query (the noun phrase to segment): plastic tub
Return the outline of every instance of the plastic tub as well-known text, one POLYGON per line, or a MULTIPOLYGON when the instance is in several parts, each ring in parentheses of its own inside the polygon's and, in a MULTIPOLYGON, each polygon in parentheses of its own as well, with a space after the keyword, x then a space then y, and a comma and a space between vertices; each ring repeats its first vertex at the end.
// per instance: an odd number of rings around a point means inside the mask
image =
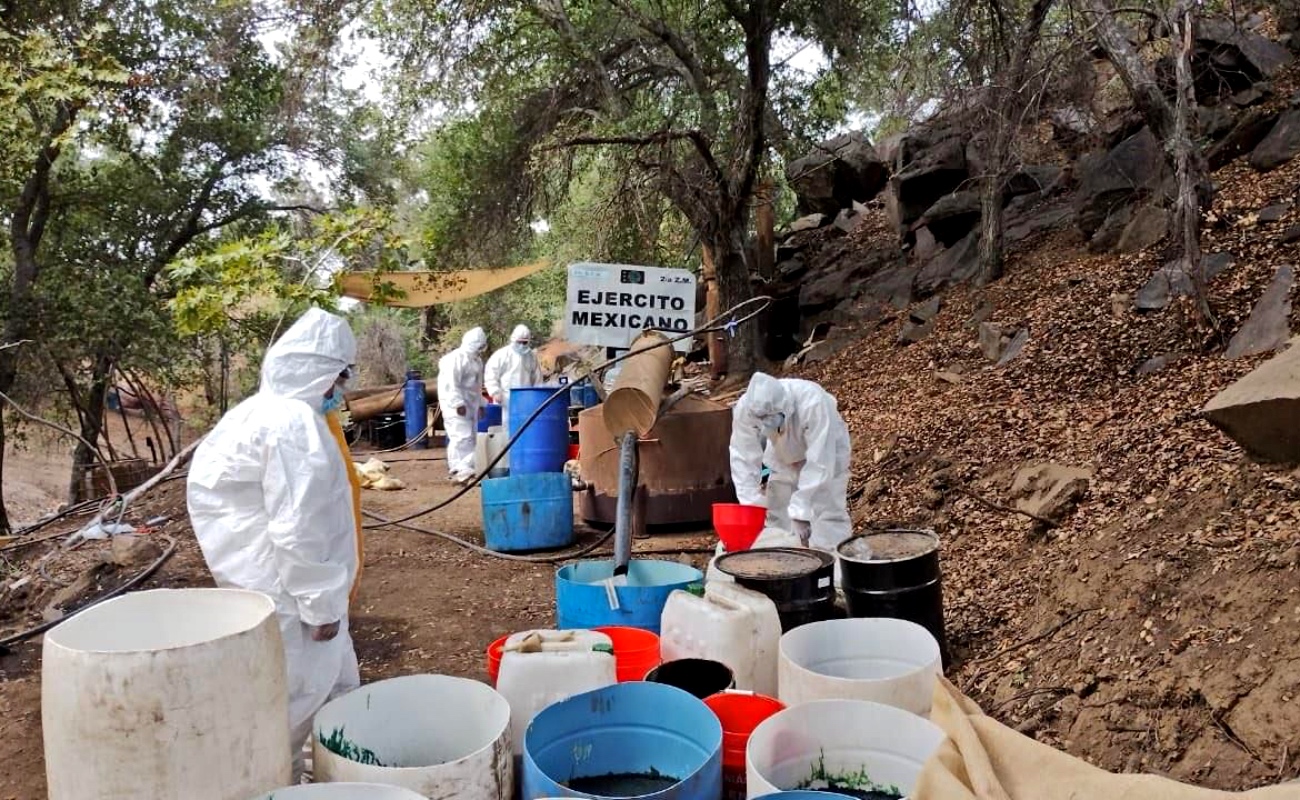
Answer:
POLYGON ((802 790, 778 792, 762 796, 761 800, 854 800, 851 796, 831 792, 802 790))
POLYGON ((922 716, 928 716, 934 690, 941 667, 939 647, 933 636, 924 628, 908 621, 886 618, 832 620, 806 625, 782 635, 779 660, 779 696, 789 707, 815 700, 838 699, 868 700, 900 708, 922 716))
POLYGON ((542 472, 562 472, 568 453, 568 407, 566 393, 562 392, 548 403, 548 399, 557 392, 557 387, 541 387, 512 388, 508 408, 508 431, 512 436, 518 434, 518 439, 510 450, 510 475, 519 475, 542 472), (544 409, 536 419, 525 428, 523 423, 544 403, 544 409))
POLYGON ((644 681, 670 685, 688 692, 698 698, 703 699, 723 691, 735 688, 735 676, 731 669, 721 662, 705 659, 688 658, 669 661, 665 661, 645 674, 644 681))
POLYGON ((455 797, 470 800, 511 800, 513 789, 513 760, 510 756, 510 706, 494 689, 477 681, 440 675, 411 675, 368 684, 326 704, 314 717, 314 779, 319 782, 353 782, 378 783, 408 788, 426 797, 455 797), (349 758, 335 752, 345 747, 358 757, 349 758))
POLYGON ((258 797, 253 800, 426 800, 423 796, 404 788, 379 784, 357 783, 333 783, 290 786, 278 789, 258 797))
POLYGON ((603 626, 592 629, 608 636, 612 643, 615 657, 617 678, 619 682, 641 681, 647 673, 659 664, 661 660, 659 635, 643 629, 618 626, 603 626))
POLYGON ((715 660, 727 665, 734 673, 736 688, 774 696, 778 693, 777 658, 781 628, 778 611, 772 601, 764 595, 731 583, 715 582, 706 585, 703 598, 686 591, 673 592, 665 606, 661 622, 661 653, 665 659, 702 658, 715 660))
POLYGON ((493 551, 508 552, 551 550, 569 546, 575 540, 572 481, 566 473, 556 472, 526 474, 485 480, 480 483, 484 538, 486 546, 493 551))
POLYGON ((671 592, 700 581, 704 575, 695 568, 672 561, 631 559, 625 582, 620 578, 614 582, 618 608, 611 607, 606 581, 613 575, 614 564, 613 560, 588 560, 566 565, 556 572, 557 627, 561 629, 586 628, 615 625, 641 628, 658 633, 665 604, 671 592))
POLYGON ((764 720, 785 708, 781 702, 773 698, 747 692, 729 691, 706 698, 704 702, 717 716, 723 728, 723 755, 724 783, 723 800, 743 800, 746 796, 746 747, 752 731, 764 720))
POLYGON ((767 511, 765 507, 735 503, 714 503, 712 507, 712 518, 714 527, 727 553, 748 550, 755 542, 764 527, 767 511))
POLYGON ((677 688, 656 683, 632 682, 596 690, 551 705, 536 716, 526 732, 522 782, 524 800, 552 797, 643 797, 655 800, 690 800, 720 797, 722 785, 721 760, 722 728, 716 717, 700 700, 677 688))
POLYGON ((826 700, 790 707, 766 719, 752 732, 747 747, 746 761, 748 798, 758 798, 782 790, 817 788, 869 790, 868 781, 880 787, 895 787, 904 797, 912 792, 925 761, 937 750, 946 737, 941 729, 919 716, 890 706, 859 700, 826 700), (850 785, 827 785, 828 780, 850 785))
POLYGON ((522 755, 523 736, 528 725, 537 713, 551 704, 574 695, 611 685, 616 682, 616 664, 608 635, 590 630, 572 631, 535 630, 517 633, 508 638, 508 647, 503 654, 497 689, 511 707, 511 745, 516 757, 522 755), (526 642, 530 645, 526 650, 517 649, 526 642))
POLYGON ((487 669, 491 685, 495 685, 499 676, 499 671, 505 645, 509 638, 513 634, 506 634, 493 641, 488 647, 486 651, 487 657, 487 669))
POLYGON ((48 797, 54 800, 85 800, 89 798, 184 798, 188 800, 226 800, 251 797, 292 782, 284 653, 273 602, 261 593, 228 589, 159 590, 130 593, 93 607, 51 629, 44 638, 41 701, 48 797))

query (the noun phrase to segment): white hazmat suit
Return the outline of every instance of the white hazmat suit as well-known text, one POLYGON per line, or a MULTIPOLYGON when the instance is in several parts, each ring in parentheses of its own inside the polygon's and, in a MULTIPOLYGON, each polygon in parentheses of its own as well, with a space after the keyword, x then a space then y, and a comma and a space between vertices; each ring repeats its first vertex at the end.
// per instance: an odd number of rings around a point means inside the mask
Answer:
POLYGON ((303 315, 266 353, 258 392, 227 413, 196 450, 188 476, 187 503, 196 537, 217 586, 262 591, 274 600, 285 650, 295 781, 302 770, 302 750, 316 712, 329 699, 359 686, 358 663, 347 625, 349 597, 358 569, 358 533, 347 464, 325 418, 325 399, 356 359, 356 342, 345 320, 315 308, 303 315), (323 642, 331 625, 337 624, 337 634, 323 642))
POLYGON ((767 526, 795 532, 811 546, 834 554, 836 546, 851 535, 851 524, 847 509, 847 486, 850 462, 850 441, 846 425, 838 412, 835 398, 815 383, 799 379, 778 379, 763 373, 756 373, 734 408, 730 452, 732 477, 739 503, 764 506, 768 509, 767 526), (765 496, 759 480, 763 463, 771 470, 765 496))
POLYGON ((483 404, 482 394, 484 371, 481 355, 487 346, 487 338, 482 328, 475 327, 463 335, 460 347, 445 355, 439 360, 437 382, 438 400, 448 438, 447 455, 450 475, 453 480, 466 480, 474 475, 475 435, 479 411, 483 404))
POLYGON ((502 408, 503 425, 509 434, 509 401, 511 389, 536 386, 542 379, 540 364, 530 345, 530 330, 525 325, 517 325, 511 335, 511 343, 493 353, 486 363, 484 381, 488 393, 502 408))

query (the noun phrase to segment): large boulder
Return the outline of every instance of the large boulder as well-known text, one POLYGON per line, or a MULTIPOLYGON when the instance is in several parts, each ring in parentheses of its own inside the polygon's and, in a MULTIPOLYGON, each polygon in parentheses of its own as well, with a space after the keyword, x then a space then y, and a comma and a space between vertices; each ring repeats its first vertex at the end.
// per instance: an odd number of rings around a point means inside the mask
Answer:
MULTIPOLYGON (((1195 291, 1194 281, 1177 260, 1169 263, 1157 270, 1139 290, 1133 305, 1140 311, 1155 311, 1167 307, 1174 298, 1193 295, 1195 291)), ((1235 263, 1235 257, 1229 251, 1204 255, 1202 262, 1202 269, 1207 283, 1235 263)))
POLYGON ((1116 145, 1109 152, 1084 155, 1075 171, 1082 176, 1075 200, 1078 227, 1089 237, 1098 230, 1109 215, 1118 207, 1131 204, 1158 191, 1170 172, 1160 143, 1147 127, 1116 145))
POLYGON ((926 227, 937 241, 945 245, 952 245, 964 238, 978 223, 981 211, 981 200, 977 191, 961 191, 944 196, 931 206, 917 222, 913 224, 914 228, 926 227))
POLYGON ((1258 460, 1277 463, 1300 463, 1300 427, 1295 421, 1300 418, 1300 347, 1296 347, 1293 340, 1292 345, 1211 399, 1201 414, 1258 460))
POLYGON ((820 143, 812 153, 791 163, 786 170, 786 176, 797 196, 800 213, 821 213, 833 218, 843 208, 849 208, 855 202, 865 203, 876 197, 884 187, 888 178, 888 170, 869 140, 861 132, 851 132, 820 143))
POLYGON ((1162 208, 1154 206, 1143 206, 1134 212, 1118 241, 1116 248, 1121 253, 1139 252, 1158 243, 1167 236, 1171 220, 1169 212, 1162 208))
POLYGON ((1244 113, 1226 134, 1206 151, 1206 162, 1211 170, 1217 170, 1239 157, 1250 153, 1265 139, 1276 124, 1277 118, 1276 112, 1255 108, 1244 113))
POLYGON ((1282 114, 1270 131, 1254 150, 1250 159, 1251 166, 1261 172, 1271 171, 1300 155, 1300 110, 1290 110, 1282 114))
POLYGON ((1292 56, 1286 48, 1225 18, 1217 17, 1199 20, 1196 30, 1196 47, 1193 53, 1193 70, 1196 76, 1197 97, 1213 97, 1245 90, 1258 81, 1272 76, 1292 61, 1292 56))
MULTIPOLYGON (((963 136, 953 135, 942 139, 916 153, 914 158, 889 180, 886 209, 888 215, 901 234, 917 221, 940 199, 958 190, 968 179, 965 143, 963 136)), ((913 140, 904 139, 898 158, 904 161, 913 140)))
POLYGON ((1279 350, 1290 337, 1291 290, 1294 283, 1294 267, 1285 263, 1278 270, 1243 326, 1231 340, 1224 357, 1232 359, 1279 350))
POLYGON ((949 285, 964 282, 974 277, 978 269, 978 232, 973 231, 959 242, 943 251, 919 270, 915 282, 915 289, 922 296, 927 296, 949 285))

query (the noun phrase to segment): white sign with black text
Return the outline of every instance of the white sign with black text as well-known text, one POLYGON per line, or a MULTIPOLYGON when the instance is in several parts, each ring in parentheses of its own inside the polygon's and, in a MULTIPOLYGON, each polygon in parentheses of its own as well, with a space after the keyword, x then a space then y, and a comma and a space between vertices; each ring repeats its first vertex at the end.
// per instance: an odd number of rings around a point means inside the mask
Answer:
MULTIPOLYGON (((568 266, 566 313, 566 337, 571 343, 609 347, 626 348, 646 328, 656 328, 670 336, 690 331, 695 325, 696 276, 690 270, 640 266, 578 262, 568 266)), ((686 352, 691 340, 684 339, 674 344, 676 350, 686 352)))

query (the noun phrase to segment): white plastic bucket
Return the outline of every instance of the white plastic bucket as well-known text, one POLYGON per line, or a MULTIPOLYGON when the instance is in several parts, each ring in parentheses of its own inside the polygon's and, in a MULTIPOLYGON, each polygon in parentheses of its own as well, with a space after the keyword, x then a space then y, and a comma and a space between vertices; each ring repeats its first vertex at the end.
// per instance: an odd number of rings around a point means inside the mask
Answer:
POLYGON ((512 634, 507 640, 503 653, 496 688, 509 704, 511 710, 512 748, 516 757, 522 756, 524 733, 535 715, 549 705, 569 697, 616 683, 616 664, 610 637, 597 631, 585 630, 538 630, 512 634), (533 647, 525 651, 518 649, 531 639, 533 647), (606 653, 592 649, 602 645, 609 648, 606 653))
POLYGON ((766 719, 751 733, 746 751, 747 797, 751 799, 780 791, 802 788, 827 788, 825 781, 832 778, 850 785, 830 788, 868 789, 867 780, 881 787, 895 787, 904 797, 912 793, 924 763, 944 741, 944 732, 926 719, 893 707, 860 700, 823 700, 789 708, 766 719))
POLYGON ((669 596, 661 618, 660 647, 664 661, 683 659, 707 659, 725 664, 734 674, 735 688, 772 696, 777 693, 777 652, 781 631, 781 623, 775 603, 766 596, 733 583, 715 582, 706 586, 704 598, 682 590, 675 591, 669 596))
POLYGON ((139 591, 102 603, 58 625, 44 636, 42 677, 42 713, 48 793, 50 800, 123 800, 139 798, 184 798, 188 800, 243 800, 292 781, 284 653, 272 600, 259 593, 222 588, 139 591))
POLYGON ((831 620, 804 625, 787 632, 781 637, 779 664, 779 699, 789 706, 825 699, 854 699, 878 702, 928 717, 941 665, 939 644, 924 627, 908 621, 889 618, 852 618, 831 620))
POLYGON ((366 685, 326 704, 314 717, 313 756, 314 780, 322 783, 345 782, 377 783, 408 788, 426 797, 454 797, 469 800, 511 800, 513 789, 513 761, 510 750, 510 707, 506 700, 490 687, 477 681, 440 675, 416 675, 395 678, 366 685), (379 764, 361 762, 335 753, 325 745, 332 740, 347 743, 359 753, 369 753, 379 764))
POLYGON ((252 799, 254 800, 426 800, 423 796, 405 788, 369 783, 333 783, 331 784, 315 784, 284 787, 252 799))

